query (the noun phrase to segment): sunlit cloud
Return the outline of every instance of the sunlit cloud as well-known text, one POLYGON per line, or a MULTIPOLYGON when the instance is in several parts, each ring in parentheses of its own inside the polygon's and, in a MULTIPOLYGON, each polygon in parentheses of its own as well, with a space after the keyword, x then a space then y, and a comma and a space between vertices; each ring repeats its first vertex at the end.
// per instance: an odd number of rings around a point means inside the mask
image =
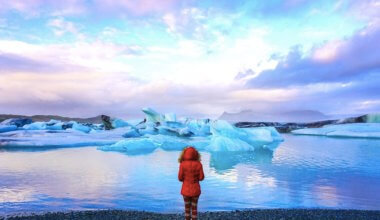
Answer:
POLYGON ((0 7, 0 113, 39 114, 60 114, 74 116, 89 116, 107 114, 124 117, 140 116, 140 108, 150 106, 162 112, 176 112, 182 115, 205 117, 217 117, 225 111, 239 111, 249 109, 264 111, 271 109, 309 109, 329 113, 348 111, 340 108, 342 102, 352 112, 380 111, 378 94, 380 49, 378 42, 380 38, 380 21, 378 12, 380 5, 378 0, 326 2, 318 5, 313 1, 290 1, 274 2, 238 1, 202 2, 182 0, 171 0, 159 1, 146 0, 138 2, 127 0, 86 1, 80 0, 58 1, 42 0, 5 1, 0 7))

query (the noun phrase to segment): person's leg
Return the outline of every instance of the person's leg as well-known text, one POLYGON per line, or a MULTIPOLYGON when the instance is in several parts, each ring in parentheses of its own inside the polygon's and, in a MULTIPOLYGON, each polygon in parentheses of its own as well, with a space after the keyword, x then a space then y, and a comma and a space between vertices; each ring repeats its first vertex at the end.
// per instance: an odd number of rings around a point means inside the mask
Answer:
POLYGON ((191 197, 189 197, 183 196, 185 205, 185 220, 190 220, 190 215, 191 201, 191 197))
POLYGON ((192 220, 196 220, 197 218, 197 206, 199 197, 192 197, 191 202, 192 219, 192 220))

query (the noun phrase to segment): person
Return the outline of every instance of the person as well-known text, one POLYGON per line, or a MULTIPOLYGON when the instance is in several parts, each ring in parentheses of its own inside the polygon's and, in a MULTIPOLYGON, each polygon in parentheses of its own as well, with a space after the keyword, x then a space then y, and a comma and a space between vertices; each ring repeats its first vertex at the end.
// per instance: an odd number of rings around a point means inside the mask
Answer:
POLYGON ((198 199, 201 193, 199 181, 203 181, 204 177, 203 167, 201 163, 201 156, 195 148, 191 146, 187 146, 187 147, 183 149, 178 160, 180 164, 178 175, 179 181, 183 182, 181 190, 181 194, 183 195, 185 206, 185 219, 190 220, 190 216, 192 220, 197 220, 197 207, 198 199), (190 208, 191 210, 191 217, 190 214, 190 208))

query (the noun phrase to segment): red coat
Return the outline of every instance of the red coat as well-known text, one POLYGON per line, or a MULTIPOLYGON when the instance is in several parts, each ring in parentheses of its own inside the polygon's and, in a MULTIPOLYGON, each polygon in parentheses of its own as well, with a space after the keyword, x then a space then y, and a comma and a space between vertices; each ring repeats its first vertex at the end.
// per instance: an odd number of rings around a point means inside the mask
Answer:
POLYGON ((198 156, 198 152, 192 147, 186 148, 183 156, 183 160, 180 164, 180 166, 178 176, 179 181, 183 182, 182 186, 181 193, 184 196, 193 197, 198 196, 202 193, 201 192, 199 181, 202 181, 204 178, 204 174, 202 164, 197 160, 198 156))

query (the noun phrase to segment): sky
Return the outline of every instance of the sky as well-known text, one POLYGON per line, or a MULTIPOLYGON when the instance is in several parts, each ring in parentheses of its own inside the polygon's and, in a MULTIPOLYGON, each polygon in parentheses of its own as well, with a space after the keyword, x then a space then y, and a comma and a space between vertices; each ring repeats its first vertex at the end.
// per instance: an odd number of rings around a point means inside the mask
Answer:
POLYGON ((83 0, 0 0, 0 113, 32 115, 37 114, 51 114, 80 117, 90 117, 102 114, 126 118, 138 116, 142 107, 151 107, 162 113, 171 112, 186 116, 216 118, 224 112, 236 112, 247 110, 258 112, 313 110, 328 114, 362 114, 380 111, 380 0, 269 0, 265 1, 253 0, 83 0))

